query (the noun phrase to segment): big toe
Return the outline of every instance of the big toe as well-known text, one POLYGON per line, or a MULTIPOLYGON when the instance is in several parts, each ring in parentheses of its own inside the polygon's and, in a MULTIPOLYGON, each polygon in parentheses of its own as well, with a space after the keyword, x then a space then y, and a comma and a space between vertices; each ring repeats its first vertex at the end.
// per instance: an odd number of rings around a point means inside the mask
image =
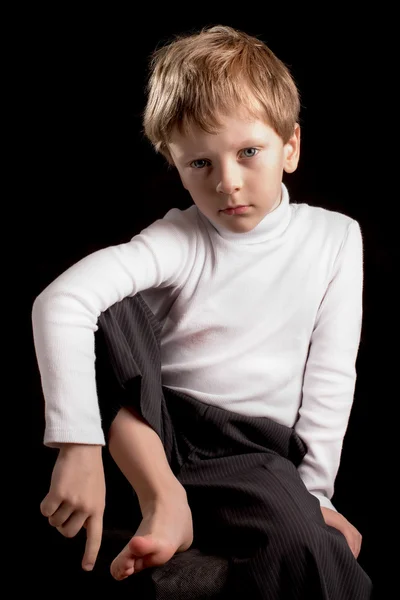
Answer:
POLYGON ((168 561, 174 555, 174 548, 170 544, 160 541, 150 535, 148 536, 142 536, 134 537, 129 543, 130 550, 135 556, 138 563, 137 568, 135 563, 135 571, 139 571, 144 568, 161 565, 168 561))
POLYGON ((151 535, 144 536, 136 536, 132 538, 128 544, 129 549, 132 554, 136 557, 143 557, 149 554, 158 553, 162 548, 162 544, 155 538, 151 535))

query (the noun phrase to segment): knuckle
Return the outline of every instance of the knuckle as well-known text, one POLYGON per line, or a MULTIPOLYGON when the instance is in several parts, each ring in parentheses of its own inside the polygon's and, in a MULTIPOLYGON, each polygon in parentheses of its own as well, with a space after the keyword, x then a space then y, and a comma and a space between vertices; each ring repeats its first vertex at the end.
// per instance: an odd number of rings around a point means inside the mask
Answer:
POLYGON ((68 526, 62 527, 64 526, 59 526, 61 527, 57 527, 58 530, 64 537, 69 538, 73 538, 78 532, 80 528, 75 526, 74 527, 68 526))
POLYGON ((75 507, 79 502, 79 498, 75 495, 74 494, 65 492, 63 495, 63 498, 64 502, 73 507, 75 507))
POLYGON ((75 536, 76 534, 76 532, 72 530, 66 529, 64 532, 64 536, 67 538, 71 538, 75 536))
POLYGON ((47 507, 47 505, 42 503, 40 505, 40 511, 43 516, 48 517, 50 513, 47 507))
POLYGON ((64 498, 64 494, 63 493, 62 488, 56 487, 52 487, 47 497, 46 498, 47 501, 53 503, 61 502, 64 498))
POLYGON ((85 514, 92 514, 93 512, 93 507, 91 503, 87 501, 81 501, 78 506, 80 512, 84 513, 85 514))
POLYGON ((88 506, 88 502, 83 498, 79 496, 70 494, 71 495, 66 495, 65 500, 66 504, 68 504, 73 510, 74 511, 80 511, 85 512, 88 506))
POLYGON ((58 506, 59 506, 60 502, 58 495, 49 493, 42 501, 40 504, 40 510, 43 515, 47 517, 51 515, 58 506))

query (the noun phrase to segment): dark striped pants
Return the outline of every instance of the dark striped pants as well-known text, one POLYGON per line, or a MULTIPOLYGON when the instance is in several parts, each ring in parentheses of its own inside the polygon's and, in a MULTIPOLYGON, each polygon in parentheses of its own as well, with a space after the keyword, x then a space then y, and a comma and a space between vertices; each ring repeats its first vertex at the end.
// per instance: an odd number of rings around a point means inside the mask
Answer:
POLYGON ((303 443, 294 431, 267 418, 242 416, 201 402, 166 388, 161 382, 160 339, 161 326, 139 293, 114 305, 100 316, 96 342, 97 370, 100 383, 108 368, 115 382, 104 399, 98 383, 100 404, 105 432, 122 405, 132 405, 159 435, 174 474, 186 489, 193 517, 194 539, 192 550, 176 555, 165 566, 146 570, 129 578, 131 587, 135 585, 135 578, 152 578, 153 597, 159 600, 185 600, 205 598, 244 598, 265 600, 292 599, 366 600, 372 597, 371 581, 353 556, 343 535, 325 524, 317 500, 309 493, 298 475, 297 468, 306 451, 303 443), (182 566, 191 557, 199 562, 197 576, 182 566), (223 581, 222 591, 215 584, 216 577, 223 581), (210 592, 218 588, 218 595, 210 592))

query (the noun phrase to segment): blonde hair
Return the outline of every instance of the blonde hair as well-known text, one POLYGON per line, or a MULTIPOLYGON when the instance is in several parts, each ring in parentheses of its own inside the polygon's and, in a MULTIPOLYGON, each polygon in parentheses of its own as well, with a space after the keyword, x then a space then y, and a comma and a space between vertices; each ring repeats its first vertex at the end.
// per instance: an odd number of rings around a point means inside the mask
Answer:
POLYGON ((216 133, 220 125, 217 116, 233 114, 235 110, 244 108, 250 117, 261 118, 271 126, 282 139, 285 144, 293 134, 300 112, 299 94, 295 83, 288 69, 262 41, 245 33, 227 26, 204 27, 200 32, 176 36, 174 40, 153 52, 150 64, 150 75, 147 86, 148 97, 143 117, 144 133, 157 151, 164 155, 171 162, 168 146, 172 130, 176 127, 181 133, 196 125, 208 133, 216 133))

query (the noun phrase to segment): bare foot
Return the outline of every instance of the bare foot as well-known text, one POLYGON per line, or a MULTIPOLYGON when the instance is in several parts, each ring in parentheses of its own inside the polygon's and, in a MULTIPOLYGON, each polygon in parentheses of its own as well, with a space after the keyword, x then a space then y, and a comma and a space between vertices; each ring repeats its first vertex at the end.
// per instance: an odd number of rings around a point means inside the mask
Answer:
POLYGON ((110 568, 112 576, 117 580, 121 580, 148 567, 161 565, 167 562, 175 553, 187 550, 193 542, 193 534, 192 517, 185 492, 182 487, 166 498, 162 498, 151 507, 142 509, 143 519, 134 536, 127 545, 113 561, 110 568))

